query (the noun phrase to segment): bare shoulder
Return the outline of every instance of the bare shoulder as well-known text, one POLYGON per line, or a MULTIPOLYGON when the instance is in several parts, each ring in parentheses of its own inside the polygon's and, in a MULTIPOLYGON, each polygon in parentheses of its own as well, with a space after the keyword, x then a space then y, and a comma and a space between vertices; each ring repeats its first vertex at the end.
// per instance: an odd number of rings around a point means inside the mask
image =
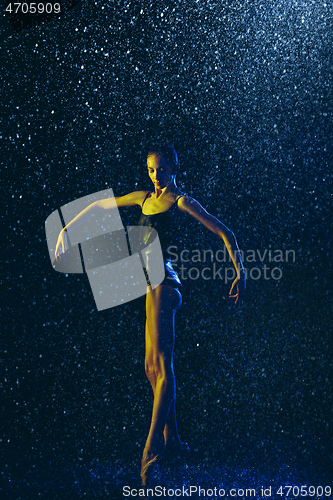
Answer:
POLYGON ((178 207, 180 211, 187 213, 191 215, 203 213, 206 213, 206 211, 201 205, 198 201, 191 197, 186 195, 183 195, 178 201, 178 207))
POLYGON ((126 195, 119 197, 116 198, 117 206, 120 207, 136 205, 142 206, 142 204, 144 200, 149 192, 150 191, 135 191, 126 195))
POLYGON ((142 206, 142 204, 145 199, 149 193, 149 191, 136 191, 132 193, 129 194, 131 195, 133 200, 135 203, 136 204, 142 206))
POLYGON ((183 212, 188 214, 201 223, 214 233, 224 238, 232 232, 220 221, 215 217, 206 211, 206 210, 198 201, 191 197, 187 196, 184 196, 178 200, 178 206, 179 210, 183 212))

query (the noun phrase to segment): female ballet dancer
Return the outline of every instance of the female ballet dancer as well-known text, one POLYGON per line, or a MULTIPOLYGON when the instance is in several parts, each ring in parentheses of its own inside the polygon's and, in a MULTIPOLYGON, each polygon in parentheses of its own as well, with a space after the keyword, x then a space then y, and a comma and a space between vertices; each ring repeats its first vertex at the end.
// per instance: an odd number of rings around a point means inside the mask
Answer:
POLYGON ((147 288, 146 300, 145 353, 145 371, 153 390, 154 398, 150 429, 143 452, 141 464, 141 477, 143 486, 147 485, 153 466, 163 455, 176 456, 188 449, 187 444, 180 441, 178 432, 175 409, 176 393, 173 366, 173 353, 175 337, 174 319, 182 301, 180 290, 182 286, 177 274, 172 267, 167 248, 176 243, 180 235, 180 224, 184 214, 191 215, 223 240, 235 268, 236 275, 228 295, 237 303, 241 293, 245 288, 245 273, 235 236, 225 225, 205 210, 197 201, 181 192, 176 184, 176 175, 179 169, 178 158, 172 145, 150 148, 147 157, 148 174, 154 186, 154 192, 140 191, 130 193, 124 196, 100 200, 90 205, 69 223, 60 233, 55 252, 56 259, 61 258, 66 250, 66 232, 80 224, 92 216, 96 207, 108 210, 117 207, 138 205, 143 209, 138 225, 154 227, 157 231, 163 252, 165 271, 165 277, 161 284, 154 288, 149 284, 147 288))

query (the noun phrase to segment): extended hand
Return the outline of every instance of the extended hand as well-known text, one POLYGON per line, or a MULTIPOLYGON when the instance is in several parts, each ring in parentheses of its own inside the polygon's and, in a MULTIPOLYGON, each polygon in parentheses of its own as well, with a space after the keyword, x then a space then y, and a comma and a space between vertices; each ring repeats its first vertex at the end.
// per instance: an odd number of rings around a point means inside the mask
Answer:
POLYGON ((246 289, 246 278, 245 274, 242 270, 239 276, 236 277, 232 284, 231 288, 229 292, 229 298, 234 299, 236 299, 235 300, 234 304, 236 304, 241 296, 243 295, 246 289))
POLYGON ((66 260, 65 253, 68 248, 67 235, 66 231, 62 230, 59 235, 55 251, 55 257, 57 262, 59 258, 62 259, 66 260))

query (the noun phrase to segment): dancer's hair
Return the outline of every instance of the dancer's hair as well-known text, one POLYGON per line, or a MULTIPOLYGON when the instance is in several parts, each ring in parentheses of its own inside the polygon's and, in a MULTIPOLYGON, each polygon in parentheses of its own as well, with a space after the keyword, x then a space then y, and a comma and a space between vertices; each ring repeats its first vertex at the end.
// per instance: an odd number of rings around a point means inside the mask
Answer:
POLYGON ((178 173, 180 168, 177 154, 173 145, 174 144, 167 144, 163 145, 159 144, 155 144, 150 147, 148 151, 147 158, 153 154, 160 155, 165 159, 172 169, 172 174, 175 175, 178 173))

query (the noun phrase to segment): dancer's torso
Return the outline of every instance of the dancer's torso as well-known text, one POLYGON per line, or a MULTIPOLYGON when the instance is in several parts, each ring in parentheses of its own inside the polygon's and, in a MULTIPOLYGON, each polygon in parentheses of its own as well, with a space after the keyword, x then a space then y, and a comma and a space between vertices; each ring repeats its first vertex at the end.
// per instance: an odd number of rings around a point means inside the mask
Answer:
POLYGON ((166 277, 162 283, 170 286, 177 287, 181 286, 181 283, 177 274, 172 266, 168 249, 174 254, 178 246, 181 235, 181 231, 180 228, 182 215, 178 208, 178 200, 185 195, 179 195, 169 209, 165 211, 152 214, 143 214, 145 202, 150 194, 148 193, 142 204, 142 212, 138 224, 142 226, 154 228, 157 231, 161 245, 165 267, 166 277))

